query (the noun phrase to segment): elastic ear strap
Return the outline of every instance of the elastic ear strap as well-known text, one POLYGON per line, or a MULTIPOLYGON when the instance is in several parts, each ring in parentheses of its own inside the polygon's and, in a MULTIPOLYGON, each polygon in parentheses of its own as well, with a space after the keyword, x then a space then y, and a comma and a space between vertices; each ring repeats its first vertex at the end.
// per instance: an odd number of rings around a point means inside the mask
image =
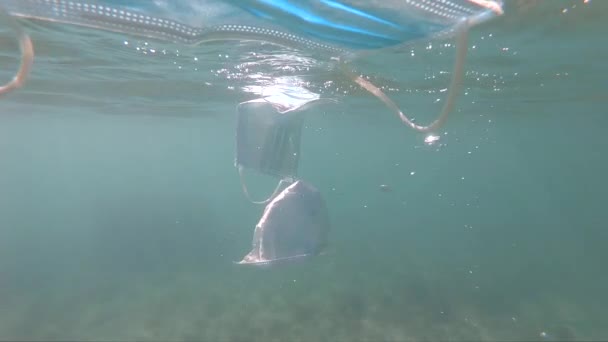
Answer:
POLYGON ((341 63, 342 69, 353 81, 369 92, 380 100, 388 107, 395 112, 402 121, 411 128, 424 133, 433 131, 441 126, 446 120, 455 103, 464 72, 464 64, 466 59, 468 34, 468 25, 466 21, 456 28, 456 56, 452 79, 448 91, 446 101, 437 119, 429 125, 425 126, 415 124, 407 115, 403 113, 397 105, 380 89, 367 80, 347 69, 345 63, 341 63))
POLYGON ((268 204, 280 191, 283 185, 286 181, 282 178, 277 185, 277 186, 274 191, 266 200, 260 201, 254 201, 250 195, 249 191, 244 178, 244 174, 243 167, 239 165, 238 169, 240 180, 242 186, 242 190, 246 197, 249 201, 255 204, 259 204, 264 205, 268 204))
POLYGON ((0 7, 0 18, 5 20, 17 35, 19 41, 19 45, 21 56, 20 66, 12 80, 0 87, 0 95, 8 93, 22 86, 27 78, 28 74, 29 74, 34 57, 34 51, 33 44, 30 37, 23 30, 21 26, 17 23, 15 19, 8 14, 4 9, 0 7))

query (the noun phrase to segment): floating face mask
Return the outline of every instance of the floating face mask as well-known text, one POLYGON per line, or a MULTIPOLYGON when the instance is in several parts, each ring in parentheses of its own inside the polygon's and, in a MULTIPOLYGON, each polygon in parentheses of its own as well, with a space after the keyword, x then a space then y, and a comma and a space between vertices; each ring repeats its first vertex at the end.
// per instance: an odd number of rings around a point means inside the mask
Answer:
POLYGON ((272 265, 285 262, 290 262, 316 256, 323 252, 326 247, 330 225, 328 212, 320 192, 310 185, 300 180, 287 187, 280 193, 266 206, 261 219, 255 227, 252 245, 252 250, 237 264, 254 265, 272 265))
MULTIPOLYGON (((209 41, 226 40, 253 40, 264 41, 309 51, 321 52, 341 61, 344 72, 355 82, 375 96, 399 116, 403 122, 415 130, 426 132, 436 129, 444 122, 456 99, 458 85, 463 75, 463 67, 466 54, 466 34, 469 28, 502 13, 502 0, 201 0, 197 1, 183 0, 162 1, 130 0, 81 1, 75 0, 1 0, 0 6, 12 16, 85 26, 146 37, 190 44, 201 44, 209 41), (367 51, 403 46, 411 42, 456 36, 457 53, 452 82, 444 106, 437 120, 427 126, 417 125, 390 100, 380 89, 347 68, 343 63, 367 51)), ((21 84, 27 72, 26 68, 20 70, 17 77, 20 81, 0 90, 6 92, 21 84)), ((22 48, 24 59, 23 65, 27 65, 27 56, 31 51, 24 42, 22 48)))

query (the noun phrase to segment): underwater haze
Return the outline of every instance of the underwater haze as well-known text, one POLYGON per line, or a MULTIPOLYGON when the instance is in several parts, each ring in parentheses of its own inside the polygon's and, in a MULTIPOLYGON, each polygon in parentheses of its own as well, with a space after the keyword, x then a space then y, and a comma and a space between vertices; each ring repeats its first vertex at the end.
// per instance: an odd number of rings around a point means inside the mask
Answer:
MULTIPOLYGON (((354 84, 330 62, 309 54, 258 42, 216 42, 194 47, 60 24, 21 21, 35 43, 36 58, 25 87, 0 98, 0 340, 171 341, 508 341, 608 340, 608 271, 608 212, 606 204, 608 101, 608 0, 515 0, 506 2, 503 16, 471 29, 463 87, 453 112, 432 143, 406 126, 377 99, 354 84), (332 224, 326 253, 308 261, 264 269, 234 264, 251 250, 253 231, 264 210, 244 197, 234 163, 237 104, 274 92, 277 88, 302 89, 329 100, 305 108, 299 176, 313 184, 323 194, 332 224)), ((398 52, 381 52, 362 57, 348 66, 368 77, 421 123, 430 122, 440 110, 454 64, 454 41, 419 42, 398 52)), ((18 65, 18 46, 5 18, 0 20, 0 80, 7 82, 18 65)), ((275 188, 273 179, 246 173, 253 197, 260 198, 275 188)))

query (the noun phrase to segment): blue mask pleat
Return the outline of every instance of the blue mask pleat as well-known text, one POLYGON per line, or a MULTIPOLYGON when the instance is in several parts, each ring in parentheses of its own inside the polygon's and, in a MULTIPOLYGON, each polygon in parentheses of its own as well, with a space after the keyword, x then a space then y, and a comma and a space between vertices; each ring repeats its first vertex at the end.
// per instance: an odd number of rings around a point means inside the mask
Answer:
POLYGON ((230 2, 255 16, 274 23, 279 26, 286 28, 296 34, 302 35, 310 39, 314 39, 352 49, 372 49, 389 47, 400 44, 406 41, 422 38, 428 35, 446 28, 445 26, 428 24, 424 25, 420 22, 397 23, 353 7, 331 0, 320 0, 316 2, 316 6, 312 6, 311 2, 290 0, 234 0, 230 2))

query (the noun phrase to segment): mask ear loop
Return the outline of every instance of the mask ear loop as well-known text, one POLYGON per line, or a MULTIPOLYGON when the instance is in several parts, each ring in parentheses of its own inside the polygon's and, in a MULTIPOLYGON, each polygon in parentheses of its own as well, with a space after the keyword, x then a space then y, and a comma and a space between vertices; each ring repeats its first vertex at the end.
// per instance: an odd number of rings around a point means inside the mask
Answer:
POLYGON ((6 94, 20 87, 24 84, 31 69, 34 57, 34 50, 32 40, 24 31, 14 18, 9 15, 1 6, 0 9, 0 19, 5 19, 16 34, 19 40, 19 46, 21 54, 20 66, 13 79, 5 84, 0 86, 0 95, 6 94))
POLYGON ((238 171, 241 184, 243 193, 248 200, 254 204, 266 205, 274 199, 280 192, 284 185, 288 184, 293 183, 293 179, 281 179, 278 183, 275 189, 271 195, 266 199, 261 201, 257 201, 253 200, 250 194, 244 178, 244 169, 240 164, 238 167, 238 171))
POLYGON ((454 106, 464 73, 464 66, 466 58, 468 35, 468 22, 464 21, 455 28, 456 34, 456 54, 451 83, 449 87, 445 103, 437 119, 427 126, 419 125, 415 123, 379 88, 361 76, 354 73, 346 68, 346 63, 340 63, 342 71, 352 79, 356 83, 380 100, 400 118, 402 122, 418 132, 426 133, 431 132, 443 125, 454 106))

